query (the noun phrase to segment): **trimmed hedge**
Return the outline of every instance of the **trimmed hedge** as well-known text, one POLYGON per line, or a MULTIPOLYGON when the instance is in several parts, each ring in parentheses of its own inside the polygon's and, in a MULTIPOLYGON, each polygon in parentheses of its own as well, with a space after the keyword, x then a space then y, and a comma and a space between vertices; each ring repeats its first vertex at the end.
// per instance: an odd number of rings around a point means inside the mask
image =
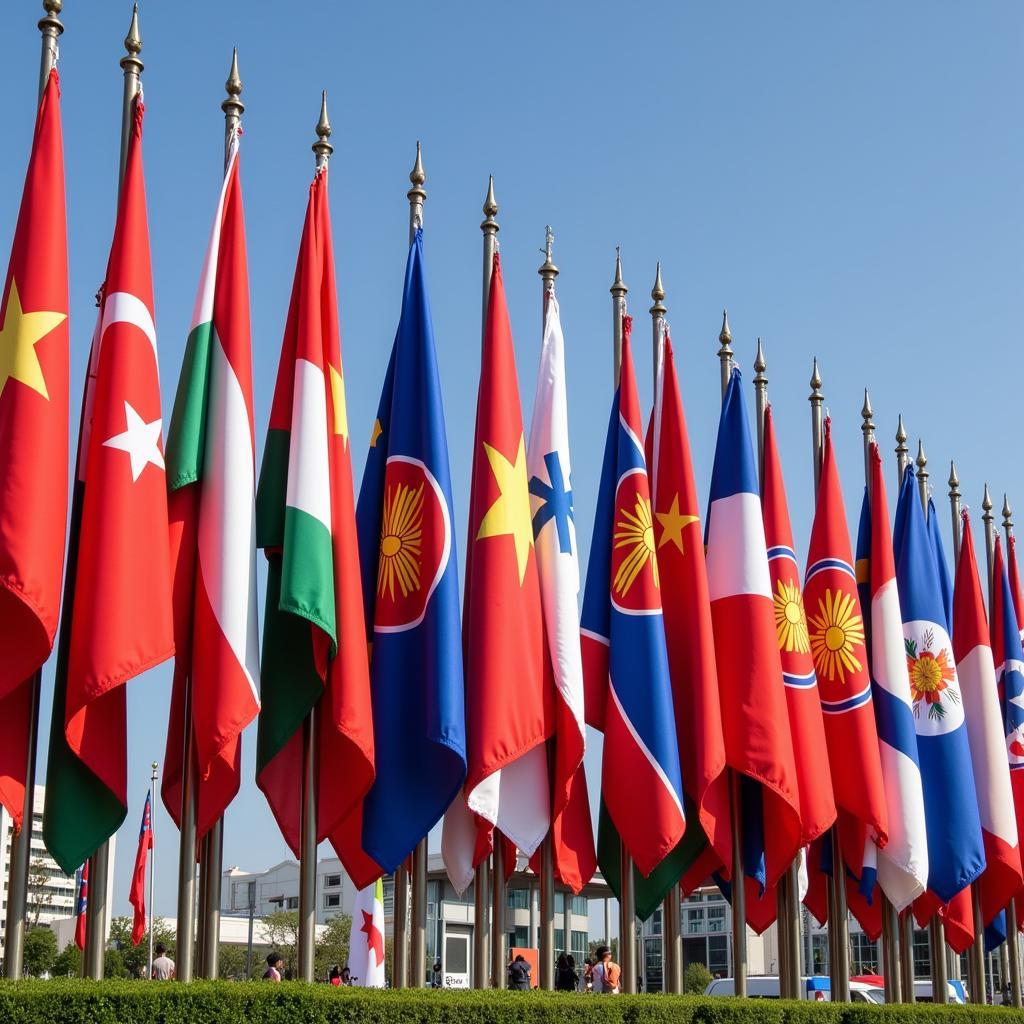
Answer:
POLYGON ((883 1006, 680 996, 602 996, 567 993, 405 990, 336 989, 326 985, 202 982, 191 984, 56 980, 0 983, 0 1021, 4 1024, 520 1024, 798 1024, 988 1024, 1021 1019, 1016 1011, 995 1007, 916 1005, 883 1006))

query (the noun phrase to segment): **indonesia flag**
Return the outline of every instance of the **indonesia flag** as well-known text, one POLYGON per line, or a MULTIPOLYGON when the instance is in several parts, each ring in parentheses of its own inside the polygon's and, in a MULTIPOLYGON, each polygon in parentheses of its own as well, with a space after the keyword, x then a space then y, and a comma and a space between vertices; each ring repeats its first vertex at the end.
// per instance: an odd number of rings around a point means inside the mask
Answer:
POLYGON ((742 401, 740 372, 734 368, 723 400, 711 486, 711 497, 707 523, 707 565, 728 766, 743 775, 741 788, 744 871, 761 889, 773 887, 794 859, 800 847, 802 832, 798 784, 779 649, 757 474, 746 409, 742 401))
MULTIPOLYGON (((638 399, 629 340, 631 318, 624 316, 620 383, 612 403, 581 622, 588 723, 604 731, 601 801, 611 823, 642 875, 649 876, 682 838, 685 826, 680 765, 661 602, 660 581, 638 399)), ((601 857, 602 870, 611 868, 601 857)))
POLYGON ((878 884, 899 913, 925 891, 928 875, 928 855, 923 792, 909 680, 883 470, 879 447, 873 443, 869 455, 869 485, 866 491, 857 546, 857 572, 865 618, 872 686, 872 697, 888 820, 888 843, 877 854, 878 884))
POLYGON ((564 345, 558 302, 552 289, 546 297, 542 346, 527 459, 533 528, 547 645, 555 686, 555 732, 551 757, 552 835, 555 873, 560 881, 578 893, 591 878, 597 866, 583 760, 585 749, 584 695, 578 604, 580 581, 571 481, 564 345))
MULTIPOLYGON (((954 593, 954 648, 965 714, 986 858, 986 868, 980 880, 983 924, 990 926, 1023 884, 1017 822, 1014 811, 1005 735, 989 632, 967 511, 963 513, 962 543, 954 593)), ((1008 602, 1000 548, 996 590, 1000 597, 994 603, 993 614, 1009 611, 1013 627, 1012 603, 1008 602)))

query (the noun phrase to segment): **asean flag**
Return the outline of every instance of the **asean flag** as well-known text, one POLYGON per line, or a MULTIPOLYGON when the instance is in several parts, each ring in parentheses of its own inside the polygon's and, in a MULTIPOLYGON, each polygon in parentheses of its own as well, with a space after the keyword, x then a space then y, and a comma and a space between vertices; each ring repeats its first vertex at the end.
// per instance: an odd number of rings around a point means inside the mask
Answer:
POLYGON ((744 872, 761 890, 774 886, 800 850, 802 831, 798 782, 777 636, 757 473, 747 414, 742 398, 740 373, 734 367, 723 401, 713 469, 707 528, 707 565, 727 760, 730 767, 743 775, 741 788, 744 872))
MULTIPOLYGON (((587 722, 604 731, 602 776, 602 828, 612 825, 641 873, 648 877, 683 837, 685 825, 680 764, 661 602, 660 582, 638 399, 629 340, 631 320, 624 315, 620 385, 612 402, 581 622, 587 722)), ((606 873, 614 867, 603 854, 610 845, 599 838, 599 862, 606 873)))

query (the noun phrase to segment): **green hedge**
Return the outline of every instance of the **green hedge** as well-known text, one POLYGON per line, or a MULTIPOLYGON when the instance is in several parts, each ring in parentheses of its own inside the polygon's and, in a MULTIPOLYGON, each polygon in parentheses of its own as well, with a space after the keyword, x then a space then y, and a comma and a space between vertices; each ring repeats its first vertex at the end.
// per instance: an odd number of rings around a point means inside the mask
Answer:
POLYGON ((0 983, 0 1021, 4 1024, 514 1024, 803 1024, 965 1024, 976 1021, 991 1024, 1021 1018, 1015 1011, 995 1007, 889 1006, 728 999, 697 996, 604 996, 552 993, 400 991, 371 991, 292 983, 192 983, 91 982, 56 980, 0 983))

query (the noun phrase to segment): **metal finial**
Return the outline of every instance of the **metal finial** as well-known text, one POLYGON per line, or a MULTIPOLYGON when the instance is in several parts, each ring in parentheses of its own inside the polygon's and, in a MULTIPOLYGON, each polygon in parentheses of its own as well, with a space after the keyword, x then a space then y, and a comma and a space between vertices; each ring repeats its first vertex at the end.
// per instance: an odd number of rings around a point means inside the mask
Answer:
POLYGON ((928 514, 929 498, 927 460, 923 445, 923 440, 919 439, 918 449, 916 459, 917 471, 916 475, 922 507, 925 511, 926 517, 928 514))
POLYGON ((627 294, 628 289, 624 282, 622 275, 621 258, 620 247, 616 245, 615 277, 610 290, 614 296, 622 298, 627 294))
POLYGON ((239 119, 244 111, 244 104, 240 98, 243 88, 243 83, 239 76, 237 48, 234 48, 231 65, 228 78, 225 83, 227 98, 222 102, 221 107, 225 114, 230 118, 239 119))
POLYGON ((732 339, 728 318, 727 310, 723 310, 723 322, 719 337, 719 340, 723 349, 727 348, 732 339))
POLYGON ((899 413, 897 430, 895 436, 896 441, 900 445, 905 445, 908 437, 901 414, 899 413))
POLYGON ((753 366, 755 373, 755 381, 763 377, 766 370, 767 366, 762 344, 762 340, 759 336, 757 339, 757 349, 753 366))
POLYGON ((416 148, 416 157, 413 169, 410 173, 409 178, 413 186, 422 186, 426 179, 422 159, 421 143, 417 139, 416 148))
POLYGON ((416 229, 422 227, 423 219, 423 208, 427 194, 424 185, 426 178, 422 160, 421 142, 417 139, 416 148, 416 157, 414 166, 409 175, 411 186, 407 193, 407 198, 410 204, 410 232, 413 236, 416 229))
POLYGON ((1013 530, 1012 511, 1008 501, 1008 497, 1004 492, 1004 500, 1002 508, 1003 523, 1003 527, 1005 531, 1009 532, 1013 530))
POLYGON ((987 482, 985 483, 982 504, 984 514, 982 518, 984 519, 991 520, 992 516, 993 503, 987 482))
POLYGON ((498 205, 495 197, 494 188, 493 175, 489 175, 489 180, 488 189, 483 207, 483 212, 488 220, 493 220, 498 212, 498 205))
POLYGON ((540 275, 548 285, 553 285, 554 278, 558 275, 559 271, 558 267, 553 263, 553 251, 554 233, 551 225, 546 225, 545 230, 545 245, 543 250, 545 257, 544 262, 538 270, 540 275))
POLYGON ((871 421, 873 416, 873 409, 870 400, 868 389, 865 387, 864 396, 864 400, 861 411, 862 419, 866 422, 871 421))
POLYGON ((916 460, 916 464, 919 470, 918 474, 919 478, 923 472, 926 477, 928 475, 926 471, 927 459, 923 445, 923 440, 919 438, 919 445, 916 460))
POLYGON ((812 374, 809 382, 812 392, 810 398, 812 401, 816 398, 820 398, 820 390, 823 382, 820 373, 816 357, 813 360, 812 374))
POLYGON ((950 496, 952 496, 959 493, 959 483, 960 483, 955 466, 955 461, 951 460, 950 467, 950 472, 948 482, 950 489, 950 496))
POLYGON ((664 304, 665 293, 661 277, 660 260, 656 267, 656 278, 651 293, 653 304, 649 311, 654 318, 663 318, 668 310, 664 304))
POLYGON ((326 89, 322 93, 322 100, 319 118, 315 129, 317 136, 317 141, 313 143, 311 148, 316 155, 318 168, 324 165, 333 152, 333 147, 328 140, 332 131, 328 116, 326 89))
POLYGON ((128 33, 124 41, 125 50, 130 54, 136 55, 140 53, 142 49, 142 39, 139 31, 138 16, 138 5, 136 2, 133 6, 133 12, 128 33))
POLYGON ((61 13, 63 5, 63 0, 43 0, 42 6, 47 14, 55 16, 61 13))

